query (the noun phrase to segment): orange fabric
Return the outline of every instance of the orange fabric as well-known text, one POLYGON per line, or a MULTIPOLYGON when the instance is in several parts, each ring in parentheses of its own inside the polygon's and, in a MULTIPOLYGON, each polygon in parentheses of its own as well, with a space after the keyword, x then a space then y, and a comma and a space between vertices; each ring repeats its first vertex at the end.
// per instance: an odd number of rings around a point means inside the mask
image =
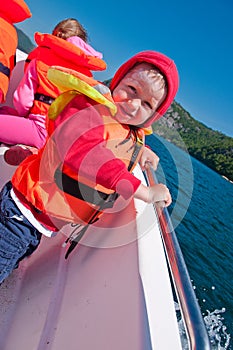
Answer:
MULTIPOLYGON (((124 125, 119 123, 109 115, 104 115, 104 109, 99 105, 95 107, 103 117, 104 126, 105 126, 104 134, 104 138, 107 142, 106 144, 106 148, 111 149, 115 157, 121 159, 125 164, 128 168, 134 149, 134 146, 136 142, 136 138, 135 135, 131 135, 131 137, 126 144, 119 145, 119 136, 121 141, 127 139, 128 134, 129 136, 130 128, 126 125, 124 125), (130 148, 130 152, 128 151, 130 148)), ((100 185, 97 185, 82 177, 78 176, 76 172, 71 170, 70 168, 63 164, 62 172, 66 174, 73 178, 98 190, 108 194, 113 193, 113 191, 106 188, 100 185)), ((137 134, 141 140, 144 137, 143 132, 138 128, 137 134)), ((132 172, 139 158, 139 154, 131 170, 132 172)))
POLYGON ((2 18, 0 18, 0 63, 2 68, 0 71, 0 88, 3 94, 3 100, 1 101, 0 102, 4 102, 6 97, 6 94, 8 90, 10 74, 14 67, 15 55, 18 41, 17 37, 17 33, 15 28, 12 25, 2 18), (4 71, 8 71, 9 69, 9 75, 4 74, 4 71))
POLYGON ((15 23, 23 21, 31 16, 31 12, 26 4, 23 0, 0 0, 0 66, 0 88, 1 92, 0 97, 0 103, 5 101, 6 95, 9 85, 9 80, 11 72, 14 67, 15 56, 18 43, 17 32, 13 25, 15 23))
POLYGON ((21 22, 32 16, 32 15, 29 8, 26 3, 22 0, 1 0, 0 3, 0 17, 2 17, 6 19, 10 22, 12 23, 16 23, 21 22))

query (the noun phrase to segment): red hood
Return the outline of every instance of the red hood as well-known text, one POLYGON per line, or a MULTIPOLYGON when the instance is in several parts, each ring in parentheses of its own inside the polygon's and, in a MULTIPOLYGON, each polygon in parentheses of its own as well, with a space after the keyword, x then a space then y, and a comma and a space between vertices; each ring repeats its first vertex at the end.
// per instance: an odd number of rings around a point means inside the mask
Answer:
POLYGON ((177 69, 174 61, 169 58, 163 54, 158 52, 152 51, 145 51, 137 54, 124 63, 117 71, 112 79, 110 86, 111 91, 113 91, 120 81, 126 74, 136 63, 143 62, 147 62, 152 64, 158 68, 162 72, 166 78, 168 87, 168 92, 167 97, 155 113, 151 118, 147 120, 143 126, 146 127, 150 126, 153 122, 159 119, 167 110, 173 101, 178 89, 179 82, 179 78, 177 69))

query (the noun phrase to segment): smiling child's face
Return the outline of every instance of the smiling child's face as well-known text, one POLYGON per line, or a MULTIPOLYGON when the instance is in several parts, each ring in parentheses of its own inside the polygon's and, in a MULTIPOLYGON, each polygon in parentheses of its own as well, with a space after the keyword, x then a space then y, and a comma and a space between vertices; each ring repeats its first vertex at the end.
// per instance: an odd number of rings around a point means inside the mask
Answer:
POLYGON ((117 121, 123 124, 137 125, 141 125, 152 116, 164 100, 166 96, 167 90, 164 78, 160 72, 152 65, 148 63, 140 63, 133 67, 123 78, 113 91, 112 95, 117 107, 117 113, 115 117, 117 121))

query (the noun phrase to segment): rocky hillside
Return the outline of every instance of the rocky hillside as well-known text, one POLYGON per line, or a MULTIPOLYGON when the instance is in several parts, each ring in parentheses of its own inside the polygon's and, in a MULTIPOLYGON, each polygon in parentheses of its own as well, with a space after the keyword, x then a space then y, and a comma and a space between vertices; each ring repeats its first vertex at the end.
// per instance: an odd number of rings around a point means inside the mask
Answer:
POLYGON ((233 181, 233 138, 227 136, 217 131, 215 131, 194 119, 181 105, 174 101, 172 105, 164 116, 158 121, 153 124, 153 131, 164 138, 189 152, 190 155, 196 158, 215 171, 233 181))

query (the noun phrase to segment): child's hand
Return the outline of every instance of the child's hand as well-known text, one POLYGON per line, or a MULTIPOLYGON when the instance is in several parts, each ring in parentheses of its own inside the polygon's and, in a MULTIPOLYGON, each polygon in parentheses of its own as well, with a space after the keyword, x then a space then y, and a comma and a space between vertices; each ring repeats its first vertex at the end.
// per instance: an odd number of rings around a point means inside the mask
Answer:
POLYGON ((148 203, 157 203, 159 207, 166 207, 170 205, 172 201, 172 199, 168 188, 163 184, 156 184, 152 186, 148 187, 143 185, 141 183, 134 195, 134 197, 142 200, 148 203))
POLYGON ((157 203, 159 207, 166 207, 170 205, 172 201, 172 199, 168 188, 163 184, 158 184, 151 186, 147 189, 149 189, 149 199, 150 203, 157 203))
POLYGON ((143 171, 144 170, 145 170, 146 163, 150 163, 150 164, 154 170, 156 170, 159 162, 159 157, 150 149, 146 147, 143 147, 143 151, 140 160, 140 165, 143 171))

